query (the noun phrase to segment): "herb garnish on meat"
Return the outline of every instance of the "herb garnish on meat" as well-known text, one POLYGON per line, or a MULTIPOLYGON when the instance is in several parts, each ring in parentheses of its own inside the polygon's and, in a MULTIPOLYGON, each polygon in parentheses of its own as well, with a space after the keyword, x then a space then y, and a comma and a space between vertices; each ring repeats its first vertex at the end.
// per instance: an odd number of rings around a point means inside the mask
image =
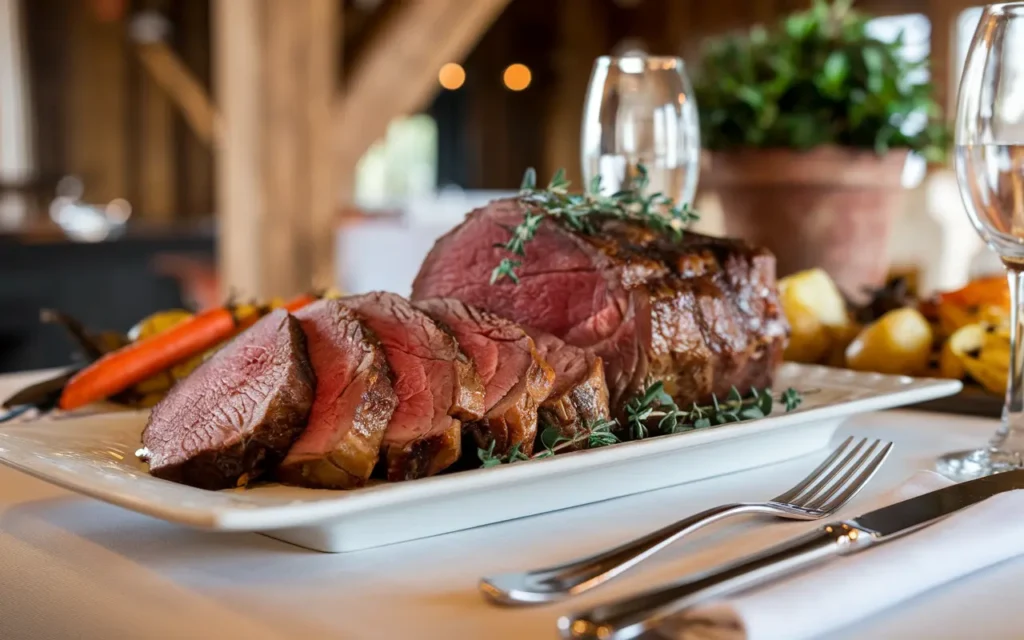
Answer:
MULTIPOLYGON (((595 176, 585 193, 569 194, 570 182, 566 179, 564 169, 559 169, 544 190, 536 187, 536 171, 531 167, 525 172, 517 198, 527 207, 523 222, 509 229, 510 237, 506 243, 495 245, 518 257, 524 257, 526 244, 533 239, 545 216, 583 234, 592 235, 598 231, 596 222, 611 219, 638 222, 659 233, 677 240, 681 238, 686 225, 700 218, 687 204, 676 206, 672 198, 660 192, 649 195, 645 194, 649 181, 647 169, 642 165, 637 165, 637 175, 631 179, 628 187, 609 196, 600 195, 601 185, 600 176, 595 176)), ((519 278, 515 271, 523 262, 514 258, 503 258, 491 273, 491 285, 506 277, 518 285, 519 278)))

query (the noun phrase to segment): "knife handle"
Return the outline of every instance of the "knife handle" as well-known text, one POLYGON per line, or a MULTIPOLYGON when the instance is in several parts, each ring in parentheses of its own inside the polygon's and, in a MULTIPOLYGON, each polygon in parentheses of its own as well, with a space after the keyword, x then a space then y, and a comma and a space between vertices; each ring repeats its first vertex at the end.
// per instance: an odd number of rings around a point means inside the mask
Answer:
POLYGON ((639 595, 599 606, 589 610, 560 618, 557 624, 562 638, 573 640, 624 640, 634 638, 659 626, 665 619, 700 600, 718 597, 759 585, 802 570, 837 555, 844 554, 871 541, 870 534, 847 523, 840 522, 823 526, 809 533, 740 560, 714 571, 703 573, 639 595))

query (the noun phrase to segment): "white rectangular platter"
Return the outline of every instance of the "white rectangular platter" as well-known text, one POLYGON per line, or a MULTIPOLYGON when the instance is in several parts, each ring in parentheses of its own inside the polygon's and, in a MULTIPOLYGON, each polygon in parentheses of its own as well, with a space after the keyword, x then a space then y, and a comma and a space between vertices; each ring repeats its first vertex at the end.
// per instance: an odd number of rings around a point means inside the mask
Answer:
POLYGON ((157 518, 202 529, 258 532, 315 550, 330 552, 350 551, 420 538, 670 486, 794 458, 824 448, 841 422, 854 414, 916 403, 958 393, 962 384, 958 381, 867 374, 824 367, 786 364, 780 370, 775 389, 792 386, 806 393, 800 409, 784 414, 778 407, 770 417, 536 460, 400 483, 380 484, 353 491, 314 490, 272 485, 216 492, 198 489, 154 478, 135 457, 147 412, 117 412, 78 417, 48 418, 0 427, 0 461, 44 481, 157 518))

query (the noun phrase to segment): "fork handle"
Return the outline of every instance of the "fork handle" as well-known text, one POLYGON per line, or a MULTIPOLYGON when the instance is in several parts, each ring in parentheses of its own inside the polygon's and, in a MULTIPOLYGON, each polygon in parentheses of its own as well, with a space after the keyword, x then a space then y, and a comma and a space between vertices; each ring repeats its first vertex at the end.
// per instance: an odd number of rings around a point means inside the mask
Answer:
POLYGON ((562 638, 572 640, 630 640, 655 629, 671 616, 701 600, 716 598, 750 588, 808 568, 835 556, 849 552, 872 541, 872 537, 866 532, 844 523, 833 523, 816 529, 809 533, 734 562, 718 570, 696 575, 673 584, 558 619, 558 627, 562 638))
POLYGON ((613 578, 697 529, 730 516, 747 513, 773 513, 766 505, 751 503, 735 503, 712 508, 674 523, 654 532, 606 551, 557 566, 521 573, 508 573, 483 578, 479 586, 484 595, 493 602, 506 605, 525 605, 546 603, 588 591, 613 578))

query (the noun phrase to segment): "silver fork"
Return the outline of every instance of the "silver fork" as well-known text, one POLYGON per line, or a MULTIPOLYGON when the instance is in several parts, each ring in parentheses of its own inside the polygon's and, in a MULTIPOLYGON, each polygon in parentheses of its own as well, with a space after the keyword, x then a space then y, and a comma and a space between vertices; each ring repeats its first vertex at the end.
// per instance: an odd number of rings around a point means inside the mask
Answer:
POLYGON ((866 485, 891 451, 892 443, 863 438, 855 443, 851 436, 841 443, 828 458, 796 486, 766 502, 730 504, 712 508, 672 524, 652 533, 604 552, 557 566, 521 573, 508 573, 483 578, 478 586, 486 598, 497 604, 510 605, 541 604, 584 593, 605 583, 696 530, 728 517, 743 514, 764 514, 786 519, 803 520, 817 520, 835 513, 866 485))

